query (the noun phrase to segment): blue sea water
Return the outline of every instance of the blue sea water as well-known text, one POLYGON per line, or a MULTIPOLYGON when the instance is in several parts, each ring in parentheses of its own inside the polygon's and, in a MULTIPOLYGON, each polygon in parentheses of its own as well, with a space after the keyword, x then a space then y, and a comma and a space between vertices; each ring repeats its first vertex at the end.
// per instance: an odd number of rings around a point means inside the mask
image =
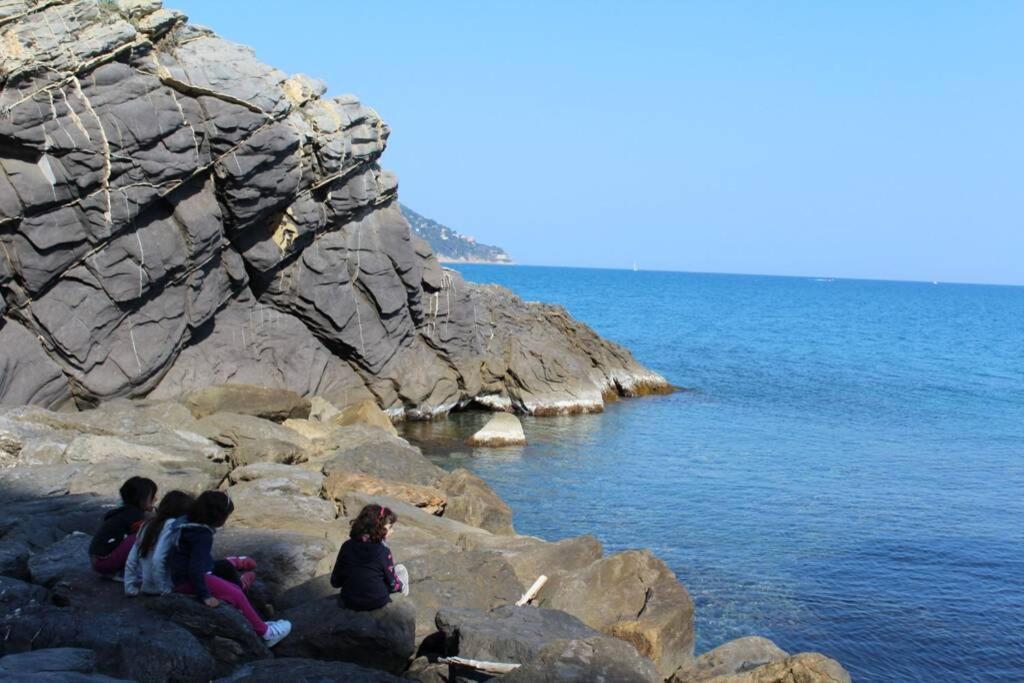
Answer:
POLYGON ((598 536, 609 550, 650 547, 685 583, 696 603, 697 653, 746 634, 766 635, 788 651, 818 650, 841 661, 856 681, 1024 681, 1024 287, 1007 287, 528 267, 458 266, 468 280, 502 284, 526 299, 559 303, 601 334, 628 347, 639 360, 690 392, 618 402, 600 415, 524 420, 528 447, 472 452, 454 445, 485 416, 462 413, 443 423, 411 426, 408 433, 434 455, 444 454, 482 476, 513 506, 517 531, 552 539, 588 533, 598 536))

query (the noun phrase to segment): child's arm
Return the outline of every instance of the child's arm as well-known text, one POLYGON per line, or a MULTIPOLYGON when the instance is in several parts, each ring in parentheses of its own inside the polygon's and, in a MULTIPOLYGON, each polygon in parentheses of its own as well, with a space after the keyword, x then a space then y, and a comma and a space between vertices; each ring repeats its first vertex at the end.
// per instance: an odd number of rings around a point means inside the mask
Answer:
POLYGON ((401 592, 404 586, 402 582, 398 577, 395 571, 395 565, 391 551, 387 547, 382 544, 385 554, 385 582, 388 586, 389 592, 394 593, 401 592))
POLYGON ((205 602, 211 597, 205 581, 207 569, 212 563, 212 545, 213 537, 212 533, 207 532, 194 535, 189 557, 188 574, 194 593, 199 601, 205 602))
POLYGON ((339 550, 333 570, 330 578, 331 586, 335 588, 341 588, 343 585, 347 577, 347 568, 343 562, 344 545, 339 550))

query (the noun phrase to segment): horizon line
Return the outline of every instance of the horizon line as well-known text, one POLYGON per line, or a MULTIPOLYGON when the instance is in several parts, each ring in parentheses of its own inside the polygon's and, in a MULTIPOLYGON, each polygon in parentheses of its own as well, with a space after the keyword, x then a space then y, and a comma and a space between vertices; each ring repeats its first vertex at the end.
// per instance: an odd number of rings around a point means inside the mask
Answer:
POLYGON ((602 266, 560 265, 520 263, 449 261, 439 261, 443 267, 458 266, 486 266, 509 267, 521 266, 535 268, 560 268, 590 270, 603 270, 629 272, 672 273, 702 275, 765 277, 797 279, 813 279, 867 282, 881 282, 915 284, 949 285, 991 287, 1024 287, 1024 283, 973 282, 953 280, 923 280, 900 278, 879 278, 805 274, 748 273, 740 272, 709 271, 653 268, 649 269, 641 268, 635 272, 630 268, 602 266))

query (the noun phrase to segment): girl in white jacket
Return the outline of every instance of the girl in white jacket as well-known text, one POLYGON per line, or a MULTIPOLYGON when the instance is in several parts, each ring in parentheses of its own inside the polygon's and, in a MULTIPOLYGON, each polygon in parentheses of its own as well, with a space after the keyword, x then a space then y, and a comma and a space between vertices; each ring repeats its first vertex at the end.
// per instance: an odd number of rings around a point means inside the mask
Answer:
POLYGON ((194 500, 192 496, 180 491, 174 490, 166 493, 156 510, 154 517, 145 523, 140 531, 136 542, 130 551, 124 571, 124 583, 125 593, 130 596, 137 596, 140 592, 153 595, 162 595, 172 592, 173 587, 167 568, 167 555, 173 544, 173 532, 187 514, 194 500))

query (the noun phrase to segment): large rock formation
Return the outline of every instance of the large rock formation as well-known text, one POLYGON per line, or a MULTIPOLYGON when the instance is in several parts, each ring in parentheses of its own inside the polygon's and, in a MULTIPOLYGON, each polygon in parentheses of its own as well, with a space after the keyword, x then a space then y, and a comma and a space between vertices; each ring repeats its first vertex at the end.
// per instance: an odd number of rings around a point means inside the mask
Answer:
POLYGON ((377 114, 351 96, 324 98, 325 85, 304 76, 289 76, 256 60, 247 47, 231 43, 153 0, 8 0, 0 9, 0 404, 90 405, 119 396, 170 397, 227 380, 320 395, 340 407, 371 398, 392 416, 433 416, 475 399, 490 407, 540 413, 600 410, 606 397, 665 388, 665 380, 639 366, 624 349, 601 339, 558 307, 522 302, 501 288, 472 286, 439 265, 430 247, 411 231, 397 203, 397 179, 378 165, 390 130, 377 114))

